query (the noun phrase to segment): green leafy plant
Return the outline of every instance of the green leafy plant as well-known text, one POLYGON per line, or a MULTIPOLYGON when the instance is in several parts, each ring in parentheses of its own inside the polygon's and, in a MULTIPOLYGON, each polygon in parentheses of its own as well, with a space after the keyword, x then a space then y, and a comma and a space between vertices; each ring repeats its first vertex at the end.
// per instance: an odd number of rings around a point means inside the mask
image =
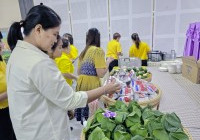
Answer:
POLYGON ((188 136, 184 133, 182 124, 178 116, 174 113, 169 114, 169 113, 165 114, 157 110, 152 110, 150 106, 143 108, 140 107, 137 102, 134 101, 130 102, 128 106, 124 103, 118 100, 113 106, 109 106, 108 110, 116 113, 116 117, 106 117, 106 115, 103 115, 106 111, 102 109, 98 109, 95 113, 92 119, 89 119, 87 125, 83 131, 86 135, 86 140, 189 140, 188 136))

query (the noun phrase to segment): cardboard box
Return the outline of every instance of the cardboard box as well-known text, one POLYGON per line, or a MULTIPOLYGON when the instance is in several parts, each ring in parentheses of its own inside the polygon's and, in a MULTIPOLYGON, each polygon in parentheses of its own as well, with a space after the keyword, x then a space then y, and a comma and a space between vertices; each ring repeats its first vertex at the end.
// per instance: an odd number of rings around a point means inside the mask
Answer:
POLYGON ((182 69, 182 76, 188 79, 194 83, 199 84, 200 82, 200 60, 196 61, 194 57, 192 56, 188 56, 190 57, 182 57, 183 64, 182 69))

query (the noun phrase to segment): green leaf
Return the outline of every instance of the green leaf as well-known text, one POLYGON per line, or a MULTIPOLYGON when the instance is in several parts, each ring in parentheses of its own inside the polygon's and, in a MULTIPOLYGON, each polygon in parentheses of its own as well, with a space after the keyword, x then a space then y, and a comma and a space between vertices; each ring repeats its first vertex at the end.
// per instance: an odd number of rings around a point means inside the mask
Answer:
POLYGON ((102 125, 100 123, 96 123, 92 125, 91 125, 89 129, 92 129, 96 127, 102 125))
POLYGON ((118 131, 114 132, 114 140, 130 140, 131 139, 131 135, 129 133, 121 131, 118 131))
POLYGON ((100 123, 104 117, 105 116, 101 113, 97 113, 96 116, 97 121, 100 123))
POLYGON ((124 125, 117 125, 114 130, 114 132, 119 130, 122 131, 126 132, 126 127, 125 129, 124 125))
POLYGON ((128 114, 127 112, 122 112, 116 111, 116 114, 115 121, 118 125, 119 124, 123 123, 125 121, 128 114))
POLYGON ((88 140, 101 140, 105 138, 106 137, 101 128, 97 127, 96 127, 89 136, 88 140))
POLYGON ((138 130, 141 126, 141 124, 139 123, 135 123, 134 125, 130 127, 130 131, 132 135, 135 135, 137 128, 138 130))
POLYGON ((151 110, 147 108, 147 109, 144 110, 142 114, 142 118, 143 120, 147 119, 152 120, 156 118, 154 112, 151 110))
POLYGON ((180 129, 182 129, 181 121, 180 120, 176 115, 175 113, 171 113, 173 114, 169 114, 163 115, 163 116, 161 120, 162 123, 166 130, 170 132, 175 132, 180 129))
POLYGON ((135 136, 130 139, 133 140, 145 140, 144 137, 143 137, 139 135, 135 135, 135 136))
POLYGON ((115 124, 113 120, 112 122, 112 120, 107 118, 103 118, 101 122, 101 128, 105 130, 112 131, 113 131, 114 127, 115 129, 116 124, 115 124))
POLYGON ((111 132, 110 131, 106 131, 104 130, 105 137, 106 136, 109 140, 111 137, 111 132))
POLYGON ((131 134, 134 135, 139 135, 143 137, 147 137, 148 134, 147 129, 146 129, 140 126, 142 125, 139 123, 136 124, 134 124, 130 129, 131 134))
POLYGON ((152 111, 156 117, 161 117, 159 116, 165 115, 158 110, 152 110, 152 111))
POLYGON ((143 128, 140 128, 136 130, 135 134, 138 135, 145 137, 149 136, 148 135, 147 129, 143 128))
POLYGON ((127 106, 124 102, 117 100, 115 104, 115 109, 116 107, 117 111, 126 112, 128 111, 128 107, 127 106))
POLYGON ((170 140, 189 140, 189 137, 183 132, 171 132, 169 135, 170 140))
POLYGON ((126 121, 126 126, 129 127, 133 126, 135 123, 140 123, 140 118, 137 113, 133 111, 133 112, 128 115, 126 120, 125 123, 126 121))
POLYGON ((153 136, 158 140, 169 140, 169 137, 166 131, 164 130, 153 130, 153 136))

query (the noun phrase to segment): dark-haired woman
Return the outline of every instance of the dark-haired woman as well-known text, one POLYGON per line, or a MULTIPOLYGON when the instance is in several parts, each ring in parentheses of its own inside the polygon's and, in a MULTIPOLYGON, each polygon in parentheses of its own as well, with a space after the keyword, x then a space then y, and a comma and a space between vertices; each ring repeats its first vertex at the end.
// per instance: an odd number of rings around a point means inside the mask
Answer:
POLYGON ((16 140, 12 125, 10 118, 8 105, 7 92, 6 75, 6 64, 3 60, 2 56, 3 44, 2 40, 1 40, 3 36, 2 35, 0 31, 0 140, 16 140))
POLYGON ((98 98, 106 92, 110 92, 112 93, 120 89, 119 85, 114 83, 114 81, 110 84, 100 88, 85 92, 74 92, 72 88, 67 84, 63 76, 56 66, 53 60, 45 53, 50 51, 55 42, 57 42, 57 37, 59 33, 61 21, 60 17, 49 7, 42 5, 37 5, 30 9, 24 21, 18 22, 14 22, 9 29, 8 38, 8 43, 12 51, 12 52, 7 65, 7 89, 10 113, 11 119, 16 136, 18 140, 70 140, 70 133, 69 120, 66 116, 66 111, 79 107, 83 107, 88 103, 98 98), (24 38, 22 37, 21 28, 23 29, 24 38))
POLYGON ((129 52, 129 57, 135 57, 140 58, 142 62, 142 66, 147 66, 148 54, 148 53, 150 50, 150 48, 147 43, 146 43, 142 41, 140 41, 140 39, 137 33, 133 33, 131 36, 132 42, 133 40, 133 45, 130 47, 129 52))
MULTIPOLYGON (((107 72, 108 64, 106 64, 105 58, 105 54, 103 50, 100 46, 100 35, 99 31, 95 28, 92 28, 88 30, 86 37, 86 46, 79 56, 78 67, 78 71, 79 77, 77 81, 77 85, 76 90, 79 91, 84 91, 91 90, 97 88, 101 86, 100 78, 102 78, 105 74, 107 72)), ((91 113, 90 114, 92 115, 96 108, 95 105, 97 105, 97 101, 94 102, 89 104, 89 107, 82 108, 76 109, 75 115, 77 119, 77 121, 81 121, 81 123, 88 118, 89 114, 89 109, 91 113)))

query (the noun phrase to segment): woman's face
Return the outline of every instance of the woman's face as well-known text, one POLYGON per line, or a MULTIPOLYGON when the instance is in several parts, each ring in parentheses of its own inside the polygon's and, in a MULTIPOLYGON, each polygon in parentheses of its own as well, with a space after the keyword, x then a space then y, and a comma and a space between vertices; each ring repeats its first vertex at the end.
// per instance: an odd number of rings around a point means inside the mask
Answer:
POLYGON ((62 44, 63 46, 62 40, 59 40, 58 44, 56 48, 53 52, 53 59, 60 57, 61 57, 62 53, 62 44))
POLYGON ((57 35, 59 34, 60 26, 56 27, 45 30, 41 27, 37 27, 39 28, 37 34, 37 39, 36 37, 38 47, 43 50, 49 52, 51 51, 51 47, 53 46, 56 41, 57 43, 57 35))

